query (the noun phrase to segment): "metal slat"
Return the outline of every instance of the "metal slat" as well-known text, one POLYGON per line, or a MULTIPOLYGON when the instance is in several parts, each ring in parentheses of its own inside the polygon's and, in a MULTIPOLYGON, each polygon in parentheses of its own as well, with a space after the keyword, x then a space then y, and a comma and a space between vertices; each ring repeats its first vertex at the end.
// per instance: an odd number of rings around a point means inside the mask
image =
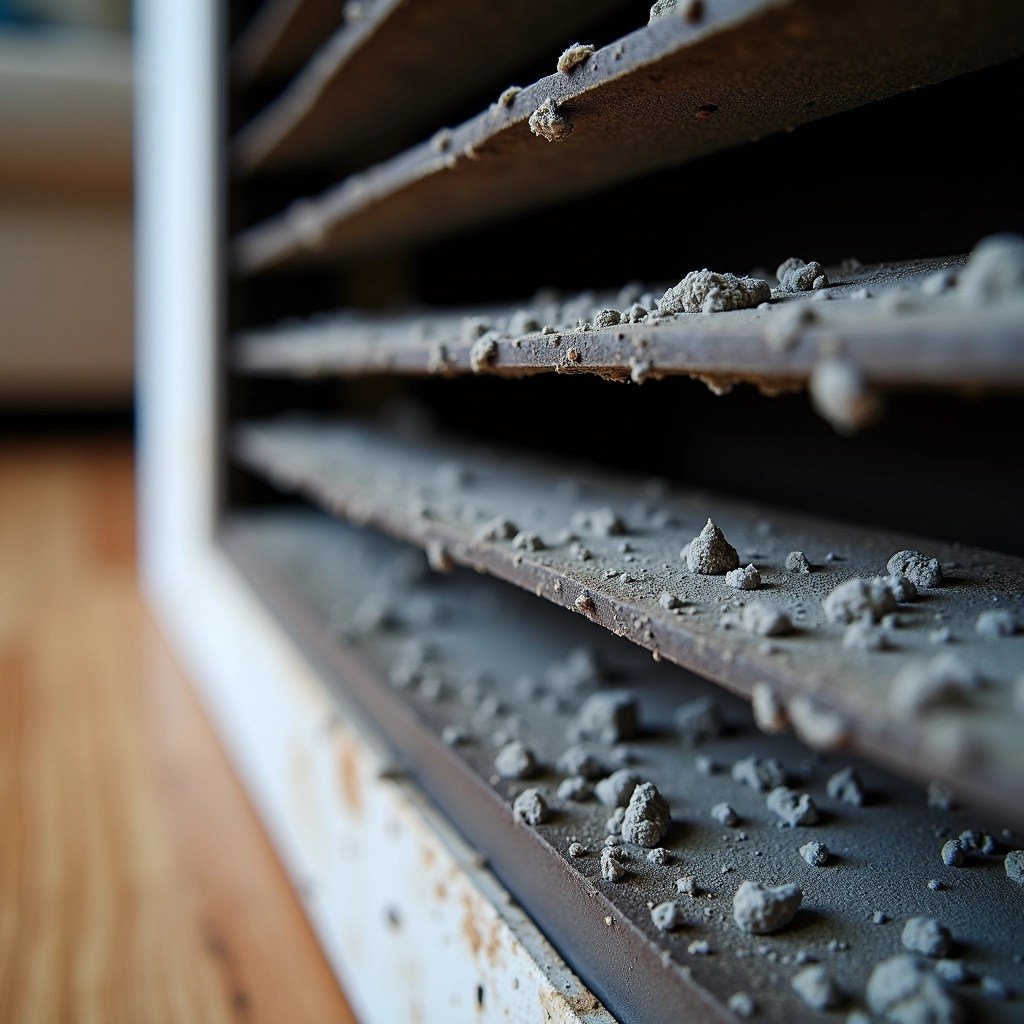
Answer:
MULTIPOLYGON (((554 74, 522 90, 506 106, 499 103, 446 135, 415 147, 315 197, 297 200, 284 212, 239 234, 233 244, 234 265, 241 274, 262 271, 287 263, 318 261, 419 243, 522 211, 540 208, 635 177, 1008 58, 1024 49, 1024 22, 1014 5, 988 0, 965 3, 943 0, 905 6, 870 0, 828 6, 808 0, 714 0, 699 23, 666 16, 604 48, 566 74, 554 74), (571 123, 572 133, 553 143, 532 133, 527 121, 548 99, 555 105, 563 132, 571 123)), ((357 124, 372 125, 377 115, 365 110, 356 113, 357 124)), ((721 201, 756 202, 757 196, 736 196, 721 201)))
MULTIPOLYGON (((760 735, 742 703, 673 666, 657 665, 584 621, 464 571, 435 577, 398 545, 302 509, 234 514, 225 533, 225 543, 267 603, 320 667, 325 684, 355 698, 399 753, 402 765, 452 819, 594 992, 622 1024, 683 1020, 735 1020, 726 1003, 739 990, 752 994, 763 1020, 821 1020, 794 992, 789 981, 809 961, 821 961, 842 994, 844 1008, 862 1007, 866 981, 875 963, 903 951, 899 937, 905 918, 931 913, 952 931, 969 974, 990 974, 1019 990, 1022 967, 1013 959, 1024 938, 1013 887, 998 858, 978 858, 969 869, 942 866, 937 828, 950 835, 982 825, 971 811, 942 811, 926 805, 924 794, 868 766, 851 762, 863 781, 865 806, 853 806, 828 793, 826 780, 850 760, 812 757, 793 737, 760 735), (640 776, 655 783, 671 805, 674 825, 663 841, 669 863, 651 863, 642 848, 625 843, 627 877, 617 884, 602 880, 599 858, 611 809, 593 800, 578 802, 557 797, 557 763, 583 700, 610 688, 628 689, 639 705, 641 729, 617 754, 629 757, 640 776), (749 755, 777 759, 817 804, 823 820, 814 827, 779 829, 761 794, 731 778, 728 766, 749 755), (743 878, 767 883, 796 882, 804 888, 803 907, 790 926, 767 937, 742 934, 732 921, 732 898, 743 878), (673 717, 678 705, 709 698, 716 703, 725 728, 694 747, 681 743, 673 717), (498 779, 493 772, 504 735, 518 735, 539 761, 538 773, 527 781, 498 779), (534 827, 513 820, 512 798, 527 785, 541 787, 553 811, 548 821, 534 827), (653 927, 649 906, 678 897, 687 924, 668 935, 653 927), (815 839, 832 849, 827 867, 808 867, 796 848, 815 839), (742 819, 731 829, 712 818, 710 809, 724 800, 742 819), (679 898, 674 880, 684 874, 695 878, 699 896, 679 898), (459 730, 465 741, 451 747, 440 739, 445 726, 459 730), (586 857, 568 857, 573 839, 588 847, 586 857), (709 775, 698 768, 695 752, 717 767, 709 775), (711 955, 690 952, 693 941, 706 941, 711 955), (940 878, 945 890, 932 892, 927 882, 940 878), (887 926, 873 923, 874 912, 889 918, 887 926)), ((989 1024, 1016 1019, 1018 1004, 960 986, 964 1018, 989 1024)), ((609 770, 621 764, 608 741, 590 745, 609 770)))
POLYGON ((790 514, 701 492, 671 492, 607 475, 455 444, 440 436, 414 440, 388 430, 354 423, 286 421, 238 426, 232 447, 239 462, 283 490, 302 494, 330 511, 428 549, 439 564, 459 563, 498 577, 584 615, 626 638, 749 699, 758 683, 772 693, 810 742, 851 747, 915 778, 942 778, 971 801, 1023 820, 1018 786, 1024 773, 1020 710, 1013 685, 1024 672, 1024 639, 983 637, 974 630, 980 612, 1006 608, 1024 623, 1024 561, 1004 555, 790 514), (866 651, 843 646, 844 627, 826 622, 821 602, 841 581, 883 573, 890 555, 905 549, 926 551, 947 566, 948 584, 899 609, 900 628, 884 633, 891 650, 866 651), (966 707, 940 702, 910 716, 895 713, 892 682, 902 670, 951 651, 986 681, 966 707), (744 565, 752 561, 760 570, 765 589, 744 593, 727 587, 722 577, 691 574, 679 553, 710 517, 723 529, 744 565), (767 638, 746 630, 740 605, 760 604, 787 614, 796 629, 792 635, 767 638), (526 536, 521 541, 484 539, 480 529, 495 517, 505 518, 526 536), (610 509, 622 519, 622 531, 604 535, 585 520, 593 509, 610 509), (803 550, 816 570, 806 575, 785 571, 787 554, 803 550), (660 604, 662 592, 678 595, 684 606, 669 611, 660 604), (934 630, 946 629, 954 644, 938 643, 934 630))
POLYGON ((278 79, 291 75, 330 34, 337 30, 342 21, 342 3, 337 0, 264 0, 233 46, 230 58, 231 71, 236 81, 243 84, 262 76, 278 79))
POLYGON ((479 374, 515 377, 545 372, 594 374, 611 380, 654 379, 681 374, 700 378, 717 388, 751 382, 770 392, 804 387, 822 358, 835 358, 836 340, 841 338, 843 359, 856 367, 872 385, 1004 390, 1024 388, 1024 324, 1019 303, 966 305, 957 294, 927 295, 920 286, 932 273, 960 271, 966 260, 957 258, 851 269, 829 268, 829 302, 819 302, 820 292, 781 293, 771 309, 737 310, 710 315, 686 314, 583 331, 576 328, 577 316, 592 317, 601 309, 623 305, 617 294, 528 302, 515 306, 375 315, 348 313, 243 332, 235 339, 234 370, 253 375, 311 377, 380 374, 479 374), (524 313, 542 326, 550 317, 549 332, 515 333, 524 313), (477 333, 486 330, 494 347, 481 359, 477 333))
POLYGON ((495 82, 535 55, 557 46, 619 4, 621 0, 574 0, 554 4, 540 0, 521 0, 514 5, 481 3, 471 0, 378 0, 368 4, 364 18, 342 26, 324 43, 281 96, 240 131, 232 144, 236 168, 245 174, 341 160, 349 164, 376 158, 431 131, 444 110, 479 88, 495 82))

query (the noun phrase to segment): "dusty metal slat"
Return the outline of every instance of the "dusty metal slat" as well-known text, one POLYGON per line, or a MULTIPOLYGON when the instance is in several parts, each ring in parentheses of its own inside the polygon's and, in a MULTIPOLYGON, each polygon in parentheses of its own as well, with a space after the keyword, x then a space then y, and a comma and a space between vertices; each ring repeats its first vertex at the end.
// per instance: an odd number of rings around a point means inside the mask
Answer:
MULTIPOLYGON (((496 583, 459 570, 439 578, 402 546, 307 510, 286 509, 232 515, 224 535, 225 545, 286 627, 316 660, 326 684, 353 696, 397 751, 402 769, 413 776, 463 832, 602 1002, 624 1024, 688 1019, 733 1021, 730 999, 747 992, 762 1019, 827 1020, 802 1001, 790 982, 809 962, 823 965, 844 1011, 863 1007, 866 982, 875 964, 900 952, 903 921, 920 913, 935 916, 954 936, 965 976, 988 977, 1019 991, 1024 975, 1016 953, 1024 940, 1016 890, 1000 860, 1013 834, 989 829, 999 852, 958 868, 943 866, 939 851, 946 836, 984 827, 973 812, 928 806, 924 793, 869 766, 834 757, 814 757, 792 737, 760 735, 743 703, 671 665, 657 665, 587 622, 496 583), (650 861, 647 849, 622 841, 624 879, 606 882, 599 865, 611 808, 591 799, 560 796, 558 759, 572 741, 584 702, 609 691, 627 692, 638 708, 639 728, 620 742, 584 740, 584 748, 608 771, 628 763, 668 799, 673 824, 659 843, 664 855, 650 861), (780 829, 762 794, 731 775, 730 766, 750 756, 777 761, 793 785, 810 795, 821 817, 817 824, 780 829), (743 879, 772 884, 793 882, 803 887, 803 903, 792 923, 768 936, 745 935, 733 921, 733 898, 743 879), (538 766, 527 781, 495 774, 495 756, 513 735, 531 749, 538 766), (549 803, 549 817, 535 826, 515 821, 511 801, 526 786, 539 787, 549 803), (718 709, 701 737, 680 727, 678 707, 704 701, 718 709), (675 932, 659 932, 648 908, 676 899, 684 922, 675 932), (825 867, 806 864, 797 847, 817 839, 831 851, 825 867), (725 825, 710 812, 723 802, 737 817, 725 825), (851 767, 858 779, 838 788, 829 779, 851 767), (692 877, 696 896, 680 895, 676 878, 692 877), (568 854, 574 840, 587 850, 580 858, 568 854)), ((1017 1019, 1018 1001, 1001 999, 986 985, 958 985, 947 990, 965 1020, 994 1023, 1017 1019)))
POLYGON ((498 82, 524 61, 571 40, 567 38, 616 6, 622 0, 575 0, 554 4, 540 0, 522 0, 514 5, 478 3, 473 0, 378 0, 366 4, 361 18, 341 26, 314 55, 281 96, 239 131, 232 144, 232 157, 239 172, 269 171, 341 160, 349 164, 376 158, 432 131, 444 110, 479 88, 498 82))
POLYGON ((996 622, 978 630, 979 615, 997 610, 1018 627, 1024 620, 1024 561, 1001 554, 797 515, 700 492, 675 491, 569 466, 462 445, 440 436, 416 438, 366 424, 288 419, 238 426, 231 445, 238 461, 282 490, 301 494, 332 512, 428 549, 437 565, 467 564, 576 611, 616 633, 743 696, 773 701, 808 741, 823 746, 849 746, 915 778, 940 778, 972 801, 1022 820, 1019 786, 1023 774, 1021 678, 1024 674, 1024 635, 995 636, 996 622), (842 582, 884 574, 889 557, 902 550, 921 550, 945 566, 945 584, 896 609, 887 624, 857 638, 826 616, 822 600, 842 582), (723 529, 743 564, 756 564, 763 584, 757 592, 732 589, 722 577, 693 573, 680 553, 710 518, 723 529), (793 628, 787 635, 766 635, 747 610, 781 612, 793 628), (806 574, 786 570, 787 556, 802 550, 814 569, 806 574))
MULTIPOLYGON (((991 0, 944 0, 902 5, 875 0, 826 5, 806 0, 712 0, 698 22, 667 16, 601 49, 569 71, 542 79, 451 131, 348 179, 320 196, 296 200, 286 211, 235 236, 233 253, 236 270, 249 274, 289 263, 348 256, 421 242, 528 209, 538 209, 621 181, 1006 59, 1024 49, 1024 22, 1014 5, 991 0)), ((721 198, 680 196, 680 201, 766 202, 753 187, 750 195, 721 198)))
POLYGON ((282 79, 292 74, 328 36, 338 29, 342 22, 343 3, 338 0, 264 0, 231 49, 230 62, 232 75, 240 83, 248 82, 262 75, 272 79, 282 79))
POLYGON ((917 386, 977 391, 1024 388, 1024 318, 1020 301, 981 304, 967 301, 953 290, 935 295, 925 284, 937 274, 955 275, 965 264, 964 257, 829 270, 828 302, 820 302, 823 292, 777 293, 770 308, 646 317, 643 321, 594 327, 594 317, 607 307, 629 306, 621 294, 545 299, 509 306, 372 315, 345 313, 243 332, 236 338, 233 365, 237 371, 254 375, 311 377, 380 374, 482 374, 514 377, 546 372, 595 374, 608 379, 641 381, 676 375, 699 377, 717 388, 753 382, 769 392, 805 386, 821 361, 842 358, 875 386, 917 386), (578 329, 577 318, 586 319, 586 330, 578 329))

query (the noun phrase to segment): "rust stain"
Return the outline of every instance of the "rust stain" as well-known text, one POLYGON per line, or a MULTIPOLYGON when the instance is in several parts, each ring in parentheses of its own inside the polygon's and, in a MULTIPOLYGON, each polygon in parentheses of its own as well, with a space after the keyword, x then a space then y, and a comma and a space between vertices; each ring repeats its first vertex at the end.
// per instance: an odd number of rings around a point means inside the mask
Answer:
POLYGON ((462 899, 463 911, 461 930, 472 952, 474 959, 478 961, 484 960, 493 968, 497 968, 501 965, 502 922, 496 919, 488 922, 482 922, 477 914, 473 899, 469 894, 464 894, 462 899))
POLYGON ((360 816, 363 809, 359 767, 357 757, 352 747, 346 745, 342 747, 339 755, 341 788, 344 803, 356 816, 360 816))

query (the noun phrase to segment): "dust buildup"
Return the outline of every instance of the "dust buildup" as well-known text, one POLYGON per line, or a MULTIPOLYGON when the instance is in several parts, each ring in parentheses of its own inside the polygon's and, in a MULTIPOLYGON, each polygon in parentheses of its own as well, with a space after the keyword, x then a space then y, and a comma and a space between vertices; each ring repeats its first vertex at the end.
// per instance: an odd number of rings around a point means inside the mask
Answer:
POLYGON ((745 1019, 753 1017, 757 1009, 757 1005, 751 997, 746 992, 737 992, 730 996, 727 1003, 728 1008, 738 1016, 745 1019))
POLYGON ((598 312, 593 319, 593 325, 594 329, 605 329, 620 324, 622 317, 620 311, 613 309, 605 309, 598 312))
POLYGON ((651 910, 651 919, 658 931, 668 932, 677 930, 685 925, 686 919, 681 905, 675 901, 665 901, 654 906, 651 910))
POLYGON ((578 713, 575 724, 577 733, 581 738, 588 738, 610 743, 635 738, 638 730, 638 703, 630 691, 616 690, 591 695, 585 700, 578 713))
POLYGON ((545 545, 541 538, 535 532, 529 531, 521 531, 513 538, 512 545, 515 549, 533 552, 539 551, 545 549, 545 545))
POLYGON ((826 792, 830 798, 856 806, 863 806, 865 799, 865 792, 863 784, 859 775, 854 768, 847 766, 829 777, 826 784, 826 792))
POLYGON ((511 521, 500 516, 493 518, 479 528, 475 534, 476 540, 485 542, 511 539, 519 533, 518 527, 511 521))
POLYGON ((494 766, 496 771, 502 778, 511 779, 525 779, 536 773, 538 766, 536 758, 532 751, 519 740, 513 740, 504 746, 495 757, 494 766))
POLYGON ((840 1000, 839 993, 826 968, 818 963, 804 968, 794 976, 791 983, 794 990, 808 1007, 818 1011, 824 1011, 837 1006, 840 1000))
POLYGON ((606 847, 601 850, 600 860, 602 877, 607 881, 616 883, 625 879, 627 872, 620 860, 615 855, 614 849, 610 847, 606 847))
POLYGON ((908 951, 932 958, 945 957, 953 950, 953 940, 949 930, 934 918, 918 916, 909 919, 905 924, 901 937, 902 944, 908 951))
POLYGON ((809 391, 814 409, 840 434, 851 434, 875 422, 882 413, 882 403, 878 395, 871 390, 866 379, 860 369, 846 359, 840 358, 824 358, 814 365, 809 384, 809 391))
POLYGON ((732 570, 726 573, 725 581, 727 585, 735 589, 747 591, 759 589, 761 585, 761 578, 758 570, 752 563, 744 568, 732 570))
POLYGON ((554 100, 549 97, 530 115, 528 123, 532 133, 550 142, 564 141, 573 131, 573 122, 560 113, 554 100))
POLYGON ((967 702, 981 687, 981 679, 977 672, 957 655, 942 653, 929 660, 913 662, 900 670, 893 680, 889 702, 894 711, 908 716, 932 707, 967 702))
POLYGON ((771 300, 771 289, 766 281, 745 277, 739 278, 730 273, 721 274, 704 269, 690 272, 676 285, 668 289, 659 301, 658 310, 662 316, 678 313, 709 313, 756 307, 759 303, 771 300))
POLYGON ((777 788, 783 786, 786 780, 786 773, 780 762, 773 758, 759 759, 753 754, 733 764, 731 771, 731 776, 734 781, 748 786, 760 792, 777 788))
POLYGON ((677 893, 694 897, 698 890, 694 876, 684 875, 678 878, 675 884, 677 893))
POLYGON ((624 535, 627 531, 625 521, 609 507, 605 506, 600 508, 588 510, 580 510, 573 514, 571 521, 572 528, 599 537, 606 537, 624 535))
POLYGON ((718 707, 711 697, 702 697, 675 708, 673 722, 680 740, 685 746, 692 747, 711 739, 717 738, 721 731, 721 719, 718 707))
POLYGON ((800 856, 811 866, 816 867, 820 867, 826 865, 830 859, 831 853, 828 847, 824 844, 820 842, 810 842, 799 847, 800 856))
POLYGON ((517 818, 532 826, 540 825, 547 820, 549 813, 548 806, 540 790, 535 788, 528 788, 517 796, 513 804, 513 811, 517 818))
POLYGON ((872 1012, 891 1024, 959 1024, 962 1019, 960 1005, 926 964, 917 958, 909 955, 898 955, 881 962, 872 971, 866 989, 866 1003, 872 1012))
POLYGON ((513 104, 518 94, 522 91, 522 87, 516 86, 508 86, 501 94, 498 99, 497 104, 499 107, 510 108, 513 104))
POLYGON ((771 791, 766 800, 767 807, 785 826, 795 827, 815 824, 818 820, 818 810, 808 793, 801 793, 784 786, 778 786, 771 791))
POLYGON ((739 818, 733 807, 730 804, 722 802, 717 804, 712 807, 710 813, 712 818, 719 823, 728 827, 735 827, 739 822, 739 818))
POLYGON ((889 589, 897 603, 905 604, 913 602, 918 596, 916 585, 906 577, 900 574, 893 574, 880 578, 882 584, 889 589))
POLYGON ((780 264, 776 273, 780 288, 785 291, 808 291, 813 289, 827 287, 829 282, 820 263, 813 261, 806 263, 801 259, 796 257, 790 257, 780 264))
POLYGON ((1024 238, 1018 235, 1002 234, 988 237, 977 244, 967 265, 959 276, 958 293, 963 302, 969 305, 985 305, 1009 299, 1019 299, 1024 297, 1024 238))
POLYGON ((686 560, 689 568, 692 572, 702 575, 722 575, 739 567, 739 560, 737 550, 730 545, 722 532, 709 518, 701 532, 689 544, 686 550, 686 560))
POLYGON ((671 859, 671 853, 663 847, 656 847, 649 850, 646 857, 647 861, 656 866, 662 867, 667 865, 671 859))
POLYGON ((493 363, 498 355, 498 342, 494 337, 488 334, 477 339, 472 346, 470 352, 470 362, 473 372, 480 372, 493 363))
POLYGON ((649 18, 649 24, 660 18, 670 14, 678 15, 688 22, 696 22, 700 20, 703 14, 703 0, 657 0, 650 9, 649 18))
POLYGON ((1018 885, 1024 887, 1024 850, 1014 850, 1007 853, 1004 860, 1004 867, 1007 877, 1018 885))
POLYGON ((891 556, 886 565, 887 572, 891 575, 901 575, 907 578, 919 588, 928 589, 938 587, 941 583, 943 578, 940 564, 938 559, 926 555, 919 551, 907 550, 902 550, 891 556))
POLYGON ((827 622, 844 626, 867 617, 872 622, 878 622, 882 616, 896 609, 896 601, 891 591, 878 577, 872 579, 856 578, 845 581, 832 590, 823 601, 822 608, 827 622))
POLYGON ((792 632, 792 622, 786 614, 776 609, 761 603, 754 603, 744 608, 741 617, 743 628, 750 633, 761 636, 781 636, 792 632))
POLYGON ((785 567, 788 572, 796 574, 811 574, 812 567, 803 551, 792 551, 787 556, 785 562, 785 567))
POLYGON ((557 72, 567 75, 575 68, 595 53, 594 45, 575 43, 565 49, 557 61, 557 72))
POLYGON ((1013 636, 1018 630, 1018 622, 1012 612, 1002 609, 990 609, 980 613, 976 621, 975 630, 980 635, 995 639, 1013 636))
POLYGON ((635 788, 630 798, 621 826, 621 835, 624 840, 646 848, 652 848, 658 845, 667 833, 671 823, 671 813, 668 803, 651 782, 643 782, 635 788))
POLYGON ((603 805, 611 807, 625 807, 635 789, 642 781, 640 777, 635 771, 623 768, 597 782, 595 789, 595 793, 598 799, 603 805))
POLYGON ((740 930, 752 934, 768 934, 776 931, 791 922, 802 902, 803 892, 799 885, 791 884, 774 887, 767 887, 745 879, 740 885, 734 897, 733 912, 735 923, 740 930))
POLYGON ((587 848, 581 843, 577 841, 573 841, 568 848, 568 853, 570 857, 577 859, 586 856, 587 852, 587 848))
POLYGON ((564 778, 559 784, 556 791, 559 798, 564 801, 578 802, 585 802, 593 797, 593 787, 583 776, 575 775, 564 778))
POLYGON ((591 782, 601 778, 606 774, 606 770, 602 762, 591 752, 581 745, 577 744, 568 748, 558 757, 557 764, 559 770, 570 776, 581 776, 591 782))
POLYGON ((948 867, 960 867, 965 863, 966 857, 962 845, 958 839, 952 839, 943 844, 940 854, 943 864, 948 867))

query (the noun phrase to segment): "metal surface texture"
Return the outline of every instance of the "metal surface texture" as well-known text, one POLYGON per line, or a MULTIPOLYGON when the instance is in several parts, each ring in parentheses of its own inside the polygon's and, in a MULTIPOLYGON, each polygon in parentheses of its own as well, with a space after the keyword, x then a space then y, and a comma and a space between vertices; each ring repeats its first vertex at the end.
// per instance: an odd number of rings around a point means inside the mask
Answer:
MULTIPOLYGON (((800 1001, 789 982, 804 963, 821 962, 838 986, 844 1011, 862 1006, 865 981, 875 963, 899 952, 903 919, 931 913, 952 930, 969 974, 989 974, 1018 989, 1024 974, 1014 954, 1024 937, 1012 885, 995 856, 966 869, 944 868, 939 857, 942 835, 981 825, 972 813, 935 810, 918 790, 867 765, 813 754, 792 737, 760 735, 743 703, 671 665, 656 666, 589 623, 462 569, 441 577, 429 571, 422 555, 307 509, 237 513, 225 527, 225 544, 266 602, 322 668, 321 677, 340 695, 355 698, 396 748, 400 769, 422 783, 617 1019, 629 1024, 686 1019, 735 1021, 726 1003, 735 992, 748 992, 763 1019, 825 1020, 800 1001), (570 741, 578 710, 589 695, 626 688, 639 704, 640 730, 624 743, 598 742, 586 745, 609 770, 624 763, 656 784, 671 804, 673 825, 663 842, 667 863, 650 862, 643 848, 623 843, 626 878, 617 884, 603 880, 598 860, 611 807, 557 796, 555 761, 570 741), (811 793, 823 816, 816 826, 781 829, 772 820, 763 795, 729 777, 729 764, 752 754, 779 759, 794 785, 811 793), (732 921, 732 896, 744 878, 774 884, 795 881, 804 888, 804 905, 791 926, 766 937, 743 934, 732 921), (701 699, 716 703, 722 730, 689 747, 674 730, 676 707, 701 699), (532 748, 540 766, 528 781, 500 779, 493 758, 511 735, 532 748), (650 906, 677 897, 675 878, 694 876, 699 895, 678 897, 686 921, 677 932, 661 933, 651 921, 650 906), (536 827, 516 820, 510 804, 525 786, 538 786, 548 799, 551 817, 536 827), (855 807, 826 792, 826 779, 841 767, 853 767, 864 783, 865 804, 855 807), (833 853, 830 867, 810 867, 796 849, 811 839, 826 842, 833 853), (728 800, 740 818, 732 827, 716 822, 709 809, 728 800), (452 747, 440 739, 445 727, 458 729, 462 741, 452 747), (583 842, 588 853, 575 859, 567 852, 571 841, 583 842), (697 752, 712 765, 709 773, 697 767, 697 752)), ((1014 1020, 1018 1006, 960 986, 966 1020, 989 1022, 1014 1020)))
MULTIPOLYGON (((938 0, 905 6, 870 0, 826 6, 807 0, 714 0, 700 21, 665 16, 597 52, 567 74, 556 73, 523 89, 507 105, 499 103, 437 140, 425 142, 344 181, 320 196, 296 199, 286 211, 237 235, 231 248, 236 271, 254 273, 288 263, 316 262, 416 244, 525 210, 534 210, 638 176, 1009 58, 1024 47, 1024 26, 1014 5, 991 0, 938 0), (528 118, 549 99, 573 130, 554 143, 531 133, 528 118)), ((694 201, 720 202, 719 197, 694 197, 694 201)), ((422 109, 423 94, 416 94, 415 108, 422 109)))
POLYGON ((617 5, 622 0, 571 0, 554 4, 543 0, 520 0, 515 5, 479 3, 472 0, 381 0, 365 4, 360 18, 340 27, 317 51, 280 97, 240 130, 233 143, 233 156, 239 172, 251 173, 340 160, 346 164, 382 156, 431 131, 444 110, 478 88, 497 83, 523 61, 558 45, 617 5))
POLYGON ((687 314, 584 330, 557 320, 567 306, 594 311, 624 305, 617 294, 526 301, 517 305, 375 314, 351 311, 242 332, 235 338, 233 368, 240 373, 265 376, 463 375, 476 374, 516 377, 548 372, 593 374, 607 379, 643 381, 677 375, 697 376, 717 389, 750 382, 769 392, 805 387, 819 361, 840 354, 874 385, 931 387, 962 390, 1024 388, 1024 312, 1019 302, 969 307, 956 295, 928 295, 920 287, 931 274, 961 270, 963 257, 851 269, 828 268, 830 303, 818 302, 819 292, 782 293, 770 308, 687 314), (540 326, 550 315, 557 326, 524 334, 516 332, 515 320, 525 312, 540 326), (494 347, 483 360, 477 354, 476 325, 486 325, 494 347))
POLYGON ((460 563, 503 579, 589 617, 607 629, 749 698, 756 683, 769 687, 810 742, 856 749, 918 779, 940 778, 978 805, 1024 820, 1019 791, 1024 765, 1013 685, 1024 669, 1024 637, 984 637, 974 630, 978 614, 997 607, 1023 619, 1024 567, 1020 559, 961 546, 822 520, 699 492, 669 491, 663 483, 638 481, 462 444, 441 436, 408 436, 392 428, 300 418, 237 426, 232 450, 240 463, 284 491, 298 493, 339 515, 428 549, 437 564, 460 563), (880 651, 851 648, 843 644, 845 627, 826 621, 821 602, 841 581, 884 574, 888 558, 904 548, 924 551, 945 565, 946 584, 901 607, 880 651), (900 671, 952 650, 986 681, 966 706, 941 700, 912 714, 896 712, 892 686, 900 671), (757 592, 735 591, 720 577, 691 573, 680 552, 711 517, 739 552, 740 564, 756 563, 764 586, 757 592), (765 637, 743 627, 744 607, 755 603, 787 614, 794 627, 790 635, 765 637), (815 569, 806 575, 784 569, 788 553, 803 550, 815 569), (494 517, 510 522, 509 539, 485 539, 481 531, 494 517), (587 523, 596 510, 595 522, 614 514, 619 524, 605 535, 587 523), (663 592, 679 598, 679 608, 662 607, 663 592))

